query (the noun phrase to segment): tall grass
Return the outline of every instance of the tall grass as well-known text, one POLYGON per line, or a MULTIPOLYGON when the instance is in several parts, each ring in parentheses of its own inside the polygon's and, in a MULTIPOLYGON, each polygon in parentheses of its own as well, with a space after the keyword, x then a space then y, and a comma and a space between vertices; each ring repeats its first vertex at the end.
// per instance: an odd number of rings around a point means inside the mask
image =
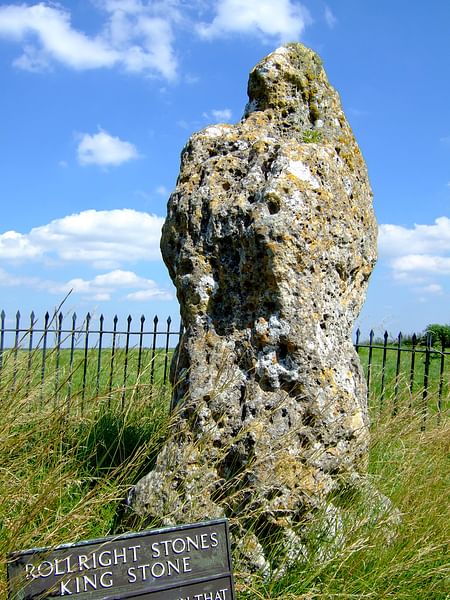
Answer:
POLYGON ((336 544, 329 540, 329 548, 318 548, 318 532, 323 524, 323 517, 319 514, 307 545, 313 551, 299 559, 265 582, 255 577, 240 588, 244 597, 266 599, 337 599, 448 600, 450 595, 450 425, 448 414, 425 431, 421 430, 422 416, 407 410, 392 417, 392 407, 387 407, 373 424, 368 478, 362 485, 363 493, 353 492, 341 500, 343 527, 336 544), (386 505, 375 516, 369 506, 380 506, 379 492, 391 500, 392 506, 386 505))
POLYGON ((26 382, 26 370, 17 369, 15 389, 12 393, 10 384, 0 388, 0 598, 6 598, 6 556, 10 551, 39 546, 51 546, 66 542, 100 537, 120 531, 120 515, 129 488, 150 469, 170 423, 168 390, 162 387, 157 391, 137 382, 130 391, 130 397, 124 408, 121 401, 121 390, 111 397, 90 397, 81 408, 81 399, 72 398, 69 406, 64 399, 55 403, 53 381, 46 381, 47 389, 37 385, 34 391, 24 392, 26 382))
MULTIPOLYGON (((63 398, 55 402, 54 381, 47 380, 44 387, 26 388, 26 369, 16 369, 14 390, 8 385, 0 388, 0 598, 6 598, 6 556, 10 551, 98 537, 121 532, 124 526, 121 513, 128 490, 152 465, 159 448, 171 431, 168 389, 148 387, 139 381, 129 388, 125 407, 121 403, 122 389, 112 396, 102 397, 86 394, 83 412, 76 398, 68 405, 63 398)), ((406 407, 393 416, 392 406, 386 403, 382 412, 377 409, 373 424, 368 477, 361 482, 360 490, 335 499, 342 512, 342 530, 337 539, 324 542, 320 534, 327 520, 320 513, 305 544, 309 551, 280 564, 268 578, 242 573, 236 560, 238 598, 281 599, 423 599, 442 600, 450 598, 449 576, 450 502, 450 428, 448 414, 431 421, 422 432, 422 415, 406 407), (369 509, 371 496, 380 507, 378 491, 391 499, 397 511, 379 510, 376 516, 369 509)))

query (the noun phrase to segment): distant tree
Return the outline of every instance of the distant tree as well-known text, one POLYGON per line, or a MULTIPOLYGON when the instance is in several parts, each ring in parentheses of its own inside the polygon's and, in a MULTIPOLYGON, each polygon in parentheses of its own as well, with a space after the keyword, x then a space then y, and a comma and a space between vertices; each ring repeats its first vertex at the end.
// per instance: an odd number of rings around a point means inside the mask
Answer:
POLYGON ((418 344, 421 340, 422 334, 416 335, 418 334, 414 334, 408 333, 402 335, 402 344, 406 346, 414 346, 418 344))
POLYGON ((431 334, 432 340, 432 345, 437 346, 441 346, 443 343, 446 348, 450 347, 450 325, 448 324, 443 325, 439 324, 429 324, 425 330, 425 334, 431 334))

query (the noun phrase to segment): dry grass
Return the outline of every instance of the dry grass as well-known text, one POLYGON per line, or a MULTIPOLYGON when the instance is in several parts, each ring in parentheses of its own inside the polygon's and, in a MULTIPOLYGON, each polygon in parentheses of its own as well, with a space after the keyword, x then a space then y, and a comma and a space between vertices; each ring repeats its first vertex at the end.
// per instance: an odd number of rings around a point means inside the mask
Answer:
POLYGON ((25 394, 19 379, 14 394, 2 395, 0 390, 0 498, 0 598, 6 598, 6 556, 11 551, 99 537, 113 533, 118 526, 118 515, 129 488, 150 468, 169 424, 167 390, 163 390, 149 402, 150 391, 143 386, 136 385, 131 399, 123 409, 120 401, 112 401, 108 398, 91 398, 83 403, 90 408, 81 411, 80 401, 73 399, 69 411, 64 399, 55 406, 54 399, 47 403, 40 389, 34 394, 25 394))
POLYGON ((286 573, 279 578, 276 574, 268 581, 254 580, 245 587, 244 598, 257 597, 263 600, 276 598, 313 600, 336 599, 449 600, 450 594, 450 421, 444 414, 440 423, 435 422, 425 431, 421 431, 422 418, 408 411, 393 416, 388 408, 373 425, 369 472, 367 480, 368 490, 378 490, 390 499, 395 510, 379 511, 375 519, 371 509, 370 495, 351 494, 340 503, 343 513, 344 539, 328 553, 311 553, 310 560, 301 560, 290 566, 286 573))

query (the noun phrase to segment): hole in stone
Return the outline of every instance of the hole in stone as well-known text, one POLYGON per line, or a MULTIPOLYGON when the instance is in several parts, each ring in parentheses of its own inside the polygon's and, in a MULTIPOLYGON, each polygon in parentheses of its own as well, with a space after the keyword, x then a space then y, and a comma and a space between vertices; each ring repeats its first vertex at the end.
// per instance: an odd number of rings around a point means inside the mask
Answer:
POLYGON ((224 182, 222 186, 225 191, 228 191, 230 188, 231 187, 229 182, 224 182))
POLYGON ((278 354, 278 358, 282 360, 286 358, 288 354, 288 347, 286 343, 282 343, 279 345, 278 354))
MULTIPOLYGON (((273 386, 267 378, 263 377, 264 378, 257 378, 257 382, 262 390, 266 392, 270 392, 273 391, 273 386)), ((252 415, 255 416, 255 414, 252 415)))
POLYGON ((268 203, 268 207, 269 213, 273 215, 274 214, 278 213, 280 210, 280 202, 276 200, 271 199, 268 203))
POLYGON ((277 304, 275 302, 271 301, 267 301, 266 304, 267 310, 271 313, 275 312, 276 308, 277 308, 277 304))
POLYGON ((246 394, 246 387, 245 385, 241 385, 240 388, 240 397, 239 402, 242 403, 244 402, 246 394))
POLYGON ((181 272, 185 274, 189 274, 193 272, 194 268, 193 264, 190 258, 185 258, 181 261, 180 268, 181 272))

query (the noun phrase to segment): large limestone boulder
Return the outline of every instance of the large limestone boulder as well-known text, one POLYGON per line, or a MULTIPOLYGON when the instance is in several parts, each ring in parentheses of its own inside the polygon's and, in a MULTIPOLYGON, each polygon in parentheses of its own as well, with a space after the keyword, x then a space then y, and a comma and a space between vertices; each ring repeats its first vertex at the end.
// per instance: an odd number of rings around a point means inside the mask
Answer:
POLYGON ((161 245, 163 256, 177 290, 185 332, 172 365, 175 419, 174 434, 160 453, 154 470, 138 483, 132 495, 133 510, 170 524, 228 516, 235 526, 235 539, 254 566, 264 568, 266 537, 278 532, 299 548, 301 526, 316 509, 325 507, 336 524, 336 510, 328 500, 345 481, 353 480, 365 465, 368 441, 368 425, 365 381, 351 341, 352 325, 361 308, 376 255, 376 225, 372 207, 372 194, 364 161, 341 107, 339 97, 328 81, 318 56, 300 44, 288 44, 263 59, 251 72, 248 87, 249 100, 242 121, 235 125, 213 125, 193 135, 183 150, 177 185, 169 200, 161 245))

